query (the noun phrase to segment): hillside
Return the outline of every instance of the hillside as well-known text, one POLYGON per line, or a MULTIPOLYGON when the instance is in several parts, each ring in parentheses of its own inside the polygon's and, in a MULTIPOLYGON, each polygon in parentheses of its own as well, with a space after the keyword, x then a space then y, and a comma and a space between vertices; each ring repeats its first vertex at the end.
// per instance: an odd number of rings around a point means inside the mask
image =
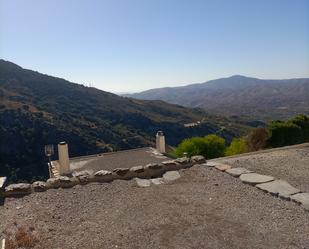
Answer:
POLYGON ((73 83, 59 78, 53 77, 29 70, 24 69, 10 62, 0 60, 0 133, 1 137, 0 146, 0 175, 8 175, 12 181, 30 180, 34 177, 44 177, 47 173, 44 152, 44 144, 55 144, 64 140, 68 142, 71 156, 85 155, 113 150, 134 148, 153 144, 156 131, 161 130, 165 132, 167 142, 171 145, 176 145, 184 138, 196 135, 205 135, 211 133, 218 133, 229 140, 248 128, 242 125, 233 123, 226 119, 208 115, 200 109, 191 109, 158 101, 145 101, 126 98, 96 89, 73 83), (192 128, 184 128, 184 123, 195 122, 204 119, 202 125, 192 128))
POLYGON ((274 119, 286 119, 300 113, 309 114, 309 78, 281 80, 265 80, 236 75, 231 77, 214 80, 199 84, 193 84, 182 87, 171 87, 154 89, 134 94, 126 95, 135 98, 153 100, 161 100, 189 107, 199 107, 204 109, 208 112, 228 116, 236 116, 251 120, 261 120, 266 121, 274 119))

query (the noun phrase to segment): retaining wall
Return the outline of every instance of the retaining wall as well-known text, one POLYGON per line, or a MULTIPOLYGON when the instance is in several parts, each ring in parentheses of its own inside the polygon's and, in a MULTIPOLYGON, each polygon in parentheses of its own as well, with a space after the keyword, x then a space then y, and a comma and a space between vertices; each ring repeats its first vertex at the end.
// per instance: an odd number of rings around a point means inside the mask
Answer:
POLYGON ((173 160, 165 161, 161 163, 153 163, 142 166, 137 166, 129 168, 118 168, 111 171, 105 170, 101 170, 91 174, 86 171, 74 172, 71 177, 65 176, 61 176, 58 178, 51 178, 46 181, 37 181, 31 184, 27 183, 21 183, 8 185, 7 187, 0 188, 0 197, 4 198, 9 197, 21 197, 36 192, 43 192, 49 189, 66 188, 71 188, 76 185, 83 185, 92 182, 111 182, 114 180, 129 180, 135 178, 143 178, 147 179, 162 176, 165 172, 170 171, 188 168, 196 164, 205 163, 206 161, 203 156, 194 156, 190 158, 180 158, 173 160))

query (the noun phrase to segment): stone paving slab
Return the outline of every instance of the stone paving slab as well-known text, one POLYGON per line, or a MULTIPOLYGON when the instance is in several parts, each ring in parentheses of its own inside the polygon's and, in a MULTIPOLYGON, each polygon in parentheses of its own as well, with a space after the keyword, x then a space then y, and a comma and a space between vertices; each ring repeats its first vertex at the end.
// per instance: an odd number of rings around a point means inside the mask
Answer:
POLYGON ((204 165, 210 167, 216 167, 214 166, 221 164, 217 162, 210 162, 212 161, 208 162, 202 165, 204 165))
POLYGON ((230 167, 232 166, 225 164, 217 164, 219 165, 215 165, 215 168, 221 171, 225 171, 232 168, 230 167))
POLYGON ((164 183, 164 182, 163 178, 153 178, 155 179, 151 179, 151 183, 153 183, 155 185, 159 185, 164 183))
POLYGON ((172 181, 177 179, 181 177, 178 171, 170 171, 166 172, 163 176, 163 179, 166 181, 172 181))
POLYGON ((275 178, 271 176, 258 174, 256 173, 247 173, 249 174, 244 174, 240 175, 240 179, 242 182, 254 185, 261 183, 264 183, 269 182, 274 180, 275 178))
POLYGON ((227 169, 226 172, 231 175, 235 177, 237 177, 243 174, 249 173, 253 173, 253 172, 245 168, 230 168, 232 169, 227 169))
POLYGON ((138 186, 141 187, 149 187, 151 184, 151 180, 145 179, 135 178, 135 180, 138 186))
POLYGON ((291 195, 290 199, 302 205, 306 211, 309 211, 309 193, 298 193, 294 195, 291 195))
POLYGON ((270 193, 274 195, 278 195, 279 197, 288 198, 292 195, 300 192, 300 190, 295 188, 288 183, 288 182, 281 180, 275 180, 270 182, 259 184, 257 184, 256 187, 260 189, 270 193))

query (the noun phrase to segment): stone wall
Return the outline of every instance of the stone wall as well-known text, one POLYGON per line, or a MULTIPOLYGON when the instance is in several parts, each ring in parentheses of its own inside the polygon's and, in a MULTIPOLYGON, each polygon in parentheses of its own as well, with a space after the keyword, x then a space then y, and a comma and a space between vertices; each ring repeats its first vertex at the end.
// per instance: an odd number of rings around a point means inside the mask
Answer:
POLYGON ((49 178, 46 182, 42 181, 37 181, 31 184, 25 183, 12 184, 4 188, 0 189, 0 197, 19 197, 30 194, 34 192, 43 192, 49 189, 64 188, 70 188, 76 185, 83 185, 92 182, 111 182, 114 180, 129 180, 135 178, 142 178, 147 179, 162 176, 165 172, 170 171, 178 170, 188 168, 196 164, 205 163, 206 161, 203 156, 194 156, 190 158, 180 158, 173 160, 165 161, 161 163, 154 163, 148 164, 144 166, 137 166, 130 168, 118 168, 111 171, 105 170, 101 170, 92 174, 85 171, 78 172, 74 172, 71 177, 65 176, 61 176, 57 178, 49 178))

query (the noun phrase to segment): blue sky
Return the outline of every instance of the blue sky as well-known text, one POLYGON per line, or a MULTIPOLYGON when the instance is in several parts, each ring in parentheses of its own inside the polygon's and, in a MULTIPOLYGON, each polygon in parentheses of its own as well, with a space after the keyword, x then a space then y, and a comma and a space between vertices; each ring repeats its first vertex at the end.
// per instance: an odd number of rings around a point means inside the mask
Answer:
POLYGON ((156 87, 181 85, 239 74, 262 78, 282 78, 309 77, 309 0, 181 0, 30 0, 0 0, 0 57, 25 67, 48 74, 64 78, 77 83, 90 83, 97 88, 115 92, 132 92, 156 87))

